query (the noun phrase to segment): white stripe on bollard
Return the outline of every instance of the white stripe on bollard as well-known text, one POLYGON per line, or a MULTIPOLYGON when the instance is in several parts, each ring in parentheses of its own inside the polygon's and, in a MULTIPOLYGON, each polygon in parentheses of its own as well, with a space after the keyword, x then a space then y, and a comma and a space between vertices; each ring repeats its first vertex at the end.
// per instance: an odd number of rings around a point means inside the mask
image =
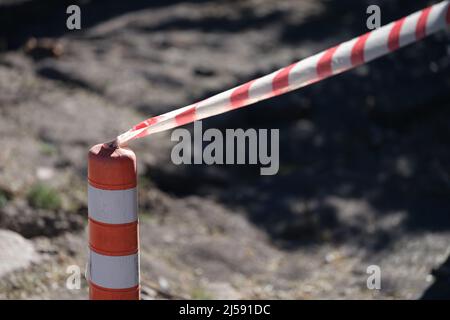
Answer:
POLYGON ((136 287, 139 283, 139 255, 135 254, 124 256, 108 256, 99 254, 92 250, 90 250, 90 268, 89 272, 90 276, 90 281, 96 285, 104 288, 113 289, 124 289, 136 287))
POLYGON ((96 221, 109 224, 122 224, 134 222, 138 220, 137 211, 138 213, 137 204, 137 190, 136 188, 121 190, 110 190, 98 189, 88 184, 88 206, 89 210, 88 214, 90 218, 96 221))

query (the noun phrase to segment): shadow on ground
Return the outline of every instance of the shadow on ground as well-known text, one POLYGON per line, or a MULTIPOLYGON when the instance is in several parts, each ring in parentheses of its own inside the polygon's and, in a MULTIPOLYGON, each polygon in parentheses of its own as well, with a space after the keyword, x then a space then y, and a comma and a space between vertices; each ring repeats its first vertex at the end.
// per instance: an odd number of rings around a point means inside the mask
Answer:
MULTIPOLYGON (((448 108, 450 101, 448 76, 450 67, 445 35, 439 35, 353 71, 296 92, 259 103, 251 108, 204 121, 204 127, 239 128, 280 128, 280 173, 273 177, 260 177, 256 167, 242 167, 238 168, 195 166, 172 168, 166 172, 157 168, 150 168, 151 177, 163 190, 182 196, 193 194, 215 196, 230 207, 245 208, 249 220, 265 230, 278 245, 291 249, 318 241, 360 241, 362 245, 378 250, 390 245, 390 239, 402 233, 447 231, 450 227, 449 204, 449 143, 450 113, 448 108), (333 202, 335 197, 366 204, 347 216, 342 207, 333 202), (398 226, 382 227, 377 221, 388 220, 390 215, 400 215, 403 220, 398 226), (193 181, 194 185, 187 190, 183 187, 193 181)), ((288 23, 281 35, 283 42, 294 42, 331 37, 329 26, 321 27, 323 16, 316 20, 314 16, 300 26, 288 23)), ((328 1, 327 15, 339 25, 332 33, 349 35, 362 26, 352 19, 347 19, 344 13, 365 8, 364 4, 344 6, 339 1, 328 1)), ((394 19, 420 8, 420 4, 411 4, 405 0, 389 4, 383 17, 394 19)))
POLYGON ((58 0, 33 0, 29 1, 19 0, 13 0, 0 5, 0 50, 15 50, 21 46, 31 37, 59 37, 65 34, 72 32, 66 28, 66 20, 69 16, 66 12, 67 7, 71 5, 79 5, 82 13, 82 28, 87 29, 103 21, 108 20, 121 15, 145 9, 154 8, 173 5, 182 2, 187 2, 198 3, 205 2, 208 0, 192 0, 188 1, 176 0, 159 0, 149 1, 141 0, 125 1, 89 0, 84 1, 58 0))
POLYGON ((449 256, 445 262, 437 268, 433 269, 431 273, 434 277, 434 281, 432 285, 423 293, 421 299, 426 300, 446 300, 450 299, 450 257, 449 256))

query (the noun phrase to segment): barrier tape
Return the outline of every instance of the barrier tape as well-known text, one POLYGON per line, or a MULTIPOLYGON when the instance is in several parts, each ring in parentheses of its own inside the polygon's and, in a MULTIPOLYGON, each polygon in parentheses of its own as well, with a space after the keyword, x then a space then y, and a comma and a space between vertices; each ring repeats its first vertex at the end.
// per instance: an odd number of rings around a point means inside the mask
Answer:
POLYGON ((445 28, 450 24, 450 3, 448 0, 436 4, 346 42, 278 70, 270 74, 246 83, 191 105, 157 116, 148 119, 136 125, 126 132, 118 136, 114 143, 121 146, 132 140, 179 126, 239 108, 303 87, 348 70, 387 54, 445 28))

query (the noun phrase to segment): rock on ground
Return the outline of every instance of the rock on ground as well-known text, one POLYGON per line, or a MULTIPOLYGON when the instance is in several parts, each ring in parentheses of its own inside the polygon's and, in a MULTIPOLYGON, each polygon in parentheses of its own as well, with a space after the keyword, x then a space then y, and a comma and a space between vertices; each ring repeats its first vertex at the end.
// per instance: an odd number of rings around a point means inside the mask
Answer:
POLYGON ((38 258, 38 255, 35 250, 32 242, 23 238, 20 234, 7 230, 0 229, 0 278, 11 272, 29 267, 32 262, 36 262, 38 258))

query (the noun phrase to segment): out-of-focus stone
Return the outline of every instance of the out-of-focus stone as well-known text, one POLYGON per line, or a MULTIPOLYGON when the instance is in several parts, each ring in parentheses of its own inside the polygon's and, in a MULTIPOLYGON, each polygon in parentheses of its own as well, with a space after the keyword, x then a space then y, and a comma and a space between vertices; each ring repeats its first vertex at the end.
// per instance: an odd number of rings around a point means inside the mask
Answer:
POLYGON ((31 262, 38 260, 38 255, 35 251, 33 244, 28 240, 27 240, 20 235, 14 232, 8 230, 0 229, 0 278, 6 274, 15 270, 25 268, 29 266, 31 262))

